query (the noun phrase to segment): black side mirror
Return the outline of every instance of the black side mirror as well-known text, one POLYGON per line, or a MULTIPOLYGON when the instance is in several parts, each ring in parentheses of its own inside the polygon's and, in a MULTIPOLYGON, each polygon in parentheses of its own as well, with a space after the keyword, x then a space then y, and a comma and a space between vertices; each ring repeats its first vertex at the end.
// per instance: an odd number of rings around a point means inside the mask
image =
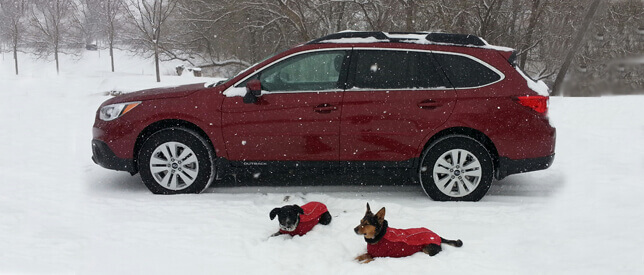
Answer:
POLYGON ((249 104, 253 103, 257 103, 259 98, 261 95, 261 84, 260 80, 256 79, 254 79, 247 82, 246 87, 246 93, 243 99, 243 102, 249 104))

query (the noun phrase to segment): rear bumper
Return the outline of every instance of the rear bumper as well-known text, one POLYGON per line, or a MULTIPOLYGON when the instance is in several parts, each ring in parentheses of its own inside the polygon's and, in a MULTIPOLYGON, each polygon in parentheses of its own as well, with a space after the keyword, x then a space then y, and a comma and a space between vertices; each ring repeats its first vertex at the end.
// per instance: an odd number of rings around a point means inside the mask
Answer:
POLYGON ((550 167, 554 160, 554 154, 544 157, 524 159, 515 160, 504 157, 499 158, 499 169, 497 170, 496 177, 497 180, 503 179, 509 175, 528 172, 546 169, 550 167))
POLYGON ((137 173, 137 170, 132 159, 124 159, 117 157, 114 153, 104 141, 94 139, 92 142, 92 150, 93 154, 92 159, 95 163, 105 168, 114 170, 125 171, 129 172, 133 174, 137 173))

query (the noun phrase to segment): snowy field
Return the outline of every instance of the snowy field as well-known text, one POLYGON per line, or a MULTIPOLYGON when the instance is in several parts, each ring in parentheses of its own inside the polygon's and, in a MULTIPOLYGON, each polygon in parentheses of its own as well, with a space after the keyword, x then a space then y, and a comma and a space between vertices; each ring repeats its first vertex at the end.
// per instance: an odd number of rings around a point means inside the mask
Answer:
MULTIPOLYGON (((474 203, 430 201, 418 186, 394 177, 350 175, 331 176, 336 186, 316 186, 325 175, 300 179, 278 175, 267 185, 251 177, 241 178, 241 187, 235 187, 231 178, 199 195, 156 196, 150 193, 136 176, 101 168, 91 161, 91 130, 96 107, 108 98, 103 92, 114 89, 131 90, 155 85, 152 62, 118 53, 117 73, 108 72, 109 60, 105 52, 87 52, 79 62, 64 58, 61 64, 61 74, 56 77, 54 64, 21 56, 21 77, 14 76, 11 56, 5 53, 0 63, 0 273, 159 274, 640 274, 644 271, 644 110, 644 96, 589 98, 551 98, 550 117, 558 132, 555 163, 549 170, 512 176, 495 183, 482 201, 474 203), (394 227, 428 227, 444 237, 464 240, 463 248, 444 246, 443 252, 431 258, 421 253, 405 258, 381 258, 364 266, 352 259, 366 251, 365 242, 352 231, 364 213, 366 201, 374 208, 386 207, 389 224, 394 227), (303 237, 267 237, 277 230, 277 222, 269 220, 268 213, 273 207, 309 201, 325 202, 333 217, 331 225, 318 227, 303 237), (346 178, 351 178, 352 184, 336 185, 346 178), (274 184, 283 177, 285 184, 274 184)), ((205 81, 201 78, 163 76, 161 86, 205 81)), ((171 73, 174 64, 165 64, 162 72, 171 73)))

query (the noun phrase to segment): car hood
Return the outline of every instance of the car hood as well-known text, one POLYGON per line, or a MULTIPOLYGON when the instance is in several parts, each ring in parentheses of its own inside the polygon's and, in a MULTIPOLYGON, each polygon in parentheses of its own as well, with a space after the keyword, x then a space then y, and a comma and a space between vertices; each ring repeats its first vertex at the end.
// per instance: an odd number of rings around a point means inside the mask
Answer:
POLYGON ((199 90, 204 89, 204 83, 199 83, 197 84, 193 84, 170 87, 165 87, 148 89, 130 93, 119 95, 105 102, 106 104, 135 101, 143 101, 157 99, 175 98, 182 97, 189 95, 199 90))

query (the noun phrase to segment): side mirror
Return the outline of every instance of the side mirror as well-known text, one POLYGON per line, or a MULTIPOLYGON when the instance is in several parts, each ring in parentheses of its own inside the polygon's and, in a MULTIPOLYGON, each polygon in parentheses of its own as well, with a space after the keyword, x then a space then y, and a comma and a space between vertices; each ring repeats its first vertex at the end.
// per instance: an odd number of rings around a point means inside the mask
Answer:
POLYGON ((246 93, 243 99, 243 102, 249 104, 253 103, 257 103, 258 100, 261 95, 261 84, 260 80, 256 79, 254 79, 247 82, 246 87, 246 93))

